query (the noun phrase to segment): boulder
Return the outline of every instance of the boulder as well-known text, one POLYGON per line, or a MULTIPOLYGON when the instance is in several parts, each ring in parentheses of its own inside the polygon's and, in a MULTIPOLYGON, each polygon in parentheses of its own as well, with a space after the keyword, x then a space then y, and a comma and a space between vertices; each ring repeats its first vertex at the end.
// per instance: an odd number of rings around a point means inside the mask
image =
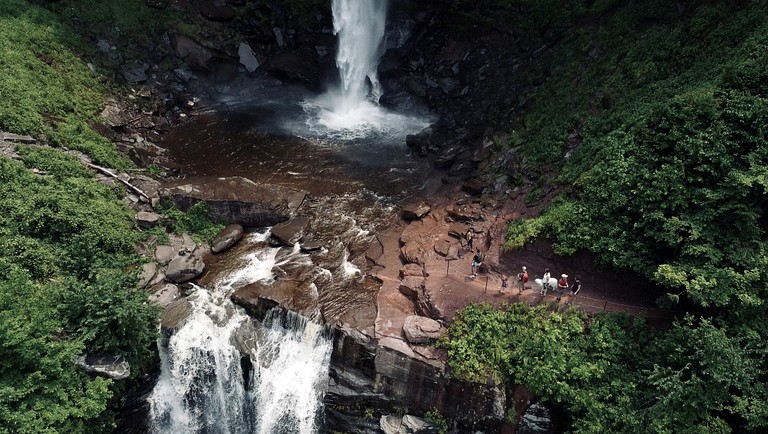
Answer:
POLYGON ((181 298, 168 305, 160 315, 161 329, 168 332, 171 332, 177 329, 183 325, 192 313, 194 309, 191 303, 184 298, 181 298))
POLYGON ((125 68, 121 69, 121 73, 128 83, 140 83, 146 81, 148 78, 146 73, 149 68, 149 64, 143 64, 138 67, 132 68, 125 68))
POLYGON ((123 380, 129 378, 131 372, 129 363, 119 355, 100 355, 87 354, 75 358, 75 364, 86 372, 91 373, 117 381, 123 380))
POLYGON ((245 67, 248 72, 254 72, 260 65, 259 61, 251 48, 247 43, 241 42, 238 47, 239 62, 245 67))
POLYGON ((166 307, 178 299, 181 295, 180 290, 178 286, 174 284, 166 283, 166 284, 157 289, 153 294, 149 296, 148 301, 161 307, 166 307))
POLYGON ((381 431, 385 434, 402 434, 401 428, 402 420, 401 416, 395 415, 382 415, 380 419, 380 427, 381 431))
POLYGON ((301 216, 302 217, 296 217, 284 222, 276 224, 271 231, 271 235, 281 242, 281 244, 287 246, 292 246, 303 238, 304 232, 309 223, 309 218, 301 216))
POLYGON ((238 224, 230 224, 221 231, 214 239, 211 244, 211 251, 214 253, 220 253, 230 248, 242 238, 244 233, 244 229, 242 225, 238 224))
POLYGON ((423 265, 425 262, 424 255, 425 257, 425 250, 423 246, 419 243, 414 242, 410 242, 401 247, 400 252, 400 257, 404 263, 409 264, 409 263, 423 265))
POLYGON ((201 275, 205 268, 205 264, 202 258, 197 253, 192 253, 188 254, 180 254, 173 258, 169 264, 166 271, 166 279, 173 283, 180 283, 188 281, 201 275))
POLYGON ((147 229, 154 227, 158 223, 159 219, 159 215, 157 213, 141 211, 136 214, 136 221, 139 227, 147 229))
POLYGON ((411 204, 404 207, 401 214, 404 219, 408 220, 412 220, 419 219, 423 217, 429 213, 431 209, 429 205, 425 203, 419 203, 417 204, 411 204))
POLYGON ((155 257, 156 261, 160 264, 166 264, 172 260, 177 254, 177 249, 171 246, 165 245, 157 246, 155 250, 155 257))
POLYGON ((143 264, 139 277, 138 287, 143 288, 147 287, 152 280, 157 274, 157 265, 153 262, 143 264))
POLYGON ((405 318, 405 321, 403 327, 403 332, 407 340, 412 344, 425 344, 434 341, 440 337, 442 333, 442 326, 436 321, 430 318, 412 315, 405 318))
POLYGON ((175 56, 185 61, 190 66, 197 69, 208 70, 208 63, 214 56, 213 52, 189 36, 177 34, 172 36, 171 41, 171 45, 175 56))
POLYGON ((435 252, 441 256, 446 257, 448 257, 450 252, 451 243, 447 240, 440 240, 435 243, 434 248, 435 252))
POLYGON ((186 210, 200 201, 207 203, 208 217, 213 220, 224 220, 234 223, 238 223, 245 227, 258 227, 271 226, 289 219, 302 203, 307 193, 304 191, 280 186, 259 184, 242 177, 215 178, 209 177, 198 177, 164 184, 159 190, 161 202, 172 203, 181 210, 186 210))

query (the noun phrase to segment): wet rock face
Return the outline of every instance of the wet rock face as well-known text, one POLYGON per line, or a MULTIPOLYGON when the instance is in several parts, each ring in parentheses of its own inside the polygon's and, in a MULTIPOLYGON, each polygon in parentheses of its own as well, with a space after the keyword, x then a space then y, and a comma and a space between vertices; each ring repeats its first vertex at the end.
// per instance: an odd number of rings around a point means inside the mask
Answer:
POLYGON ((77 357, 75 361, 76 365, 85 371, 91 373, 118 381, 127 379, 130 375, 130 365, 121 356, 103 355, 97 355, 87 354, 82 356, 77 357))
MULTIPOLYGON (((428 363, 393 349, 382 346, 375 340, 354 330, 337 328, 330 368, 330 386, 325 398, 327 428, 332 431, 345 432, 380 432, 381 424, 371 429, 370 419, 365 414, 365 409, 375 409, 379 415, 402 414, 403 407, 416 414, 423 414, 430 410, 437 409, 447 418, 456 421, 459 426, 466 426, 468 432, 489 429, 485 432, 498 432, 504 417, 503 412, 496 411, 500 402, 502 411, 506 400, 503 388, 481 384, 471 384, 449 379, 444 376, 442 366, 428 363), (479 415, 489 415, 480 421, 479 415)), ((418 418, 387 418, 392 426, 408 432, 418 426, 426 429, 418 418)))
POLYGON ((243 237, 244 231, 243 225, 235 224, 230 224, 215 237, 211 244, 211 251, 214 253, 219 253, 231 247, 243 237))

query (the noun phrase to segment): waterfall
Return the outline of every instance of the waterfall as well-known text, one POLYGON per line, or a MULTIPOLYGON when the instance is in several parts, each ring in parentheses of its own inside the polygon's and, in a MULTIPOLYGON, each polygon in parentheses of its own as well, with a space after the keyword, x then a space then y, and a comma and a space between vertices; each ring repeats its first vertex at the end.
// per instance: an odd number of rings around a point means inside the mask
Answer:
MULTIPOLYGON (((410 29, 396 29, 402 40, 385 42, 387 10, 387 0, 331 0, 334 25, 334 34, 338 36, 338 45, 336 61, 340 76, 340 89, 330 89, 326 94, 304 101, 302 106, 307 116, 305 123, 309 130, 308 138, 316 137, 342 142, 373 138, 377 142, 398 142, 404 140, 407 134, 420 131, 430 124, 424 116, 411 116, 389 111, 379 106, 379 100, 383 92, 377 73, 378 65, 387 43, 402 44, 410 33, 410 29)), ((291 131, 298 131, 297 127, 292 127, 291 131)))
POLYGON ((337 111, 348 112, 359 107, 369 97, 376 104, 381 94, 381 88, 377 76, 377 68, 380 56, 386 21, 386 0, 333 0, 332 7, 334 26, 334 34, 338 35, 338 49, 336 63, 340 73, 342 92, 337 111), (367 91, 366 79, 370 80, 372 89, 369 95, 367 91))
POLYGON ((312 322, 294 312, 273 309, 264 322, 266 332, 257 350, 258 364, 255 368, 253 389, 256 404, 263 416, 258 419, 255 432, 260 434, 281 433, 316 433, 315 424, 318 419, 324 392, 327 388, 327 370, 332 348, 330 333, 322 326, 312 322))
MULTIPOLYGON (((318 432, 317 424, 322 411, 322 400, 327 384, 327 375, 332 343, 328 332, 324 327, 294 313, 277 308, 271 310, 260 326, 228 298, 234 289, 257 281, 268 282, 273 280, 271 269, 276 265, 278 248, 264 247, 248 254, 243 268, 232 273, 213 289, 196 287, 186 300, 192 305, 192 312, 182 325, 172 333, 164 332, 158 343, 161 362, 161 372, 150 398, 150 425, 153 433, 295 433, 308 434, 318 432)), ((268 234, 251 234, 250 241, 263 241, 268 234)), ((291 252, 282 262, 302 259, 291 252)))

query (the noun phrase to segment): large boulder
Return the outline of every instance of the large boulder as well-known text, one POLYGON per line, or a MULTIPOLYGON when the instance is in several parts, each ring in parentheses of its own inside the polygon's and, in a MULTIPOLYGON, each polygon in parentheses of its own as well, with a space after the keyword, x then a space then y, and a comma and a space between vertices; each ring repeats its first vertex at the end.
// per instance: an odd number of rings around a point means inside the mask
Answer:
POLYGON ((283 245, 288 246, 292 246, 303 238, 305 230, 309 223, 309 218, 301 216, 302 217, 296 217, 284 222, 279 223, 272 228, 271 235, 279 241, 283 245))
POLYGON ((238 224, 230 224, 215 237, 211 244, 211 251, 214 253, 220 253, 230 248, 242 238, 244 233, 244 229, 242 225, 238 224))
POLYGON ((182 283, 200 276, 204 270, 205 264, 202 258, 196 253, 189 253, 191 254, 177 255, 169 264, 166 271, 166 279, 171 282, 176 283, 182 283))
POLYGON ((165 203, 172 203, 181 210, 186 210, 202 200, 207 205, 208 217, 214 220, 225 220, 231 223, 238 223, 246 227, 258 227, 271 226, 289 219, 302 203, 307 193, 304 191, 280 186, 259 184, 242 177, 214 178, 208 176, 198 178, 190 178, 165 184, 159 190, 161 201, 165 203))
POLYGON ((441 336, 443 330, 441 324, 430 318, 412 315, 405 318, 405 321, 403 327, 403 332, 407 340, 412 344, 423 344, 435 341, 441 336))
POLYGON ((130 364, 120 356, 106 355, 100 355, 86 354, 75 358, 75 364, 86 372, 91 373, 117 381, 127 379, 130 375, 130 364))
POLYGON ((172 35, 171 42, 172 48, 175 55, 186 62, 190 66, 197 69, 208 70, 208 63, 214 56, 214 52, 205 47, 194 39, 187 35, 172 35))

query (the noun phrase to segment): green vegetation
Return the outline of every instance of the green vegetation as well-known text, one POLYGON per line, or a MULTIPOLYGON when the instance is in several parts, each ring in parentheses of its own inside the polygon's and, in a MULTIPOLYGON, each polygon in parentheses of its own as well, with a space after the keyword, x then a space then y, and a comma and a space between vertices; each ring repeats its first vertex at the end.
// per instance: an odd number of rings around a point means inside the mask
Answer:
POLYGON ((714 432, 763 432, 768 426, 768 346, 768 331, 764 324, 768 291, 764 284, 768 262, 768 132, 768 5, 764 2, 631 2, 599 1, 581 9, 573 2, 536 36, 552 49, 521 81, 540 84, 529 98, 528 109, 513 126, 509 147, 522 145, 519 155, 524 170, 563 160, 560 173, 536 177, 525 202, 532 203, 555 182, 563 192, 537 217, 510 224, 506 246, 512 249, 540 236, 552 240, 557 253, 566 255, 582 249, 596 253, 604 265, 635 271, 668 290, 667 304, 686 296, 698 309, 666 330, 653 330, 637 320, 609 315, 586 316, 578 312, 511 306, 497 311, 487 306, 470 306, 452 324, 445 342, 454 376, 474 381, 496 380, 525 385, 542 400, 567 411, 573 432, 691 433, 714 432))
MULTIPOLYGON (((147 370, 154 357, 152 347, 156 337, 156 309, 146 303, 146 294, 136 289, 138 259, 133 246, 144 237, 135 227, 132 213, 120 200, 124 192, 97 183, 92 173, 74 157, 49 147, 18 147, 21 163, 0 157, 0 343, 0 433, 81 433, 110 432, 114 423, 114 399, 124 386, 86 374, 76 367, 73 359, 85 353, 120 354, 131 364, 134 378, 147 370)), ((53 6, 69 13, 59 15, 24 0, 8 0, 0 3, 0 130, 34 136, 56 146, 79 150, 92 158, 95 163, 117 169, 130 168, 130 163, 118 153, 113 144, 90 129, 108 90, 102 78, 85 65, 90 49, 68 24, 76 21, 81 25, 114 23, 113 17, 129 17, 137 25, 152 22, 140 10, 133 1, 109 2, 109 7, 86 1, 63 1, 53 6), (110 8, 114 15, 103 15, 104 8, 110 8)), ((129 24, 118 19, 119 25, 130 30, 129 24)))
POLYGON ((564 42, 554 48, 549 61, 530 74, 548 76, 548 82, 536 91, 530 113, 524 117, 522 128, 515 128, 524 141, 522 156, 537 164, 572 151, 557 179, 568 191, 536 220, 510 225, 508 247, 515 247, 538 235, 553 238, 560 253, 584 249, 598 253, 606 264, 635 271, 668 288, 674 297, 683 292, 701 305, 734 308, 760 306, 765 295, 758 279, 768 263, 765 224, 768 218, 765 195, 768 191, 768 139, 764 126, 768 121, 765 85, 768 75, 768 8, 764 2, 752 3, 742 8, 720 2, 700 5, 683 17, 673 3, 661 2, 652 6, 629 3, 614 9, 609 16, 597 15, 595 27, 574 28, 564 42), (568 149, 570 135, 577 135, 581 143, 574 149, 568 149))
POLYGON ((456 377, 483 383, 489 378, 511 384, 523 384, 541 400, 565 409, 575 432, 612 433, 731 432, 761 432, 768 422, 768 393, 764 369, 766 342, 756 334, 732 335, 727 327, 688 317, 667 331, 654 331, 641 320, 621 315, 600 315, 590 318, 576 309, 551 312, 543 305, 531 308, 520 304, 498 309, 485 305, 473 305, 463 310, 455 319, 442 343, 448 350, 450 368, 456 377))

